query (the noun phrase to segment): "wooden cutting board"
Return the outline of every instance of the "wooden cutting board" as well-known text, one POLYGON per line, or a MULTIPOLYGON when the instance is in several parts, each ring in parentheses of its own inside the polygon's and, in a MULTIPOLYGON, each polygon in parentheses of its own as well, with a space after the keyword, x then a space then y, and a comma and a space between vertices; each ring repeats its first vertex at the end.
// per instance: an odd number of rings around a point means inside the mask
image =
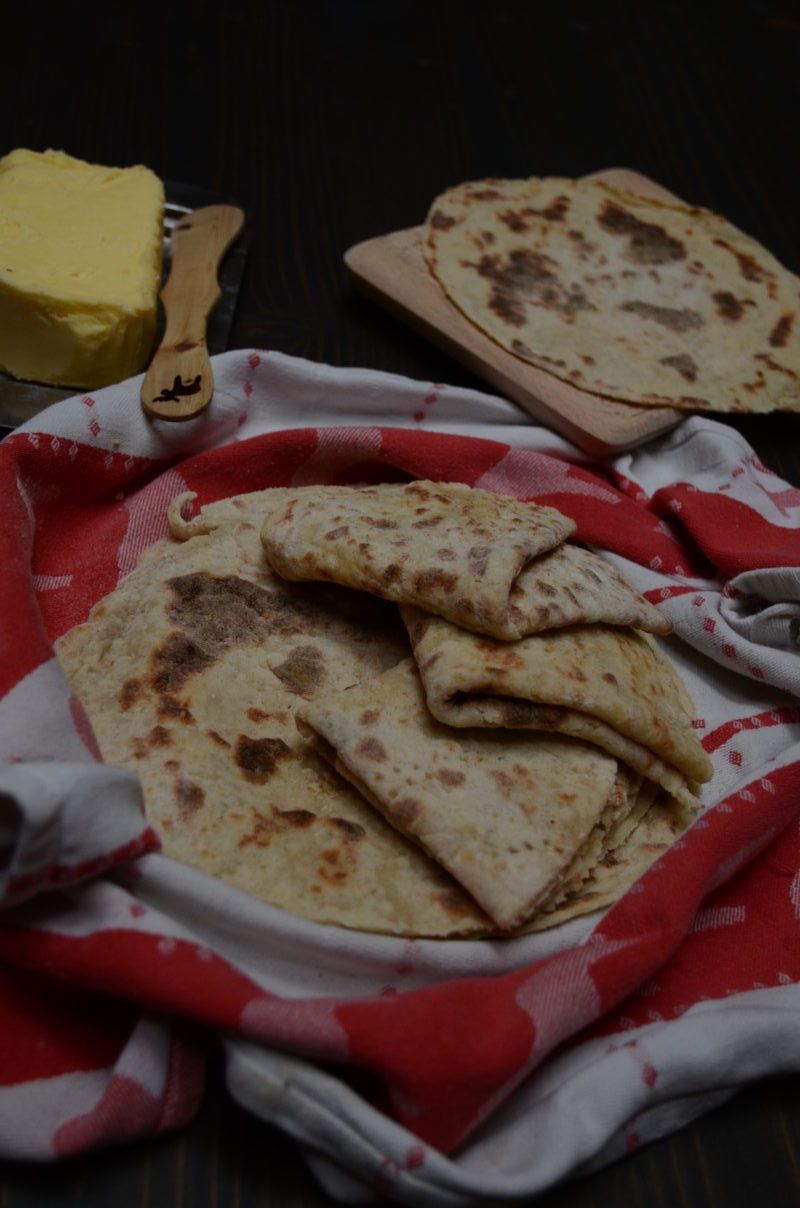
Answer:
MULTIPOLYGON (((425 228, 421 226, 369 239, 350 248, 343 258, 353 284, 476 373, 502 395, 518 403, 536 419, 555 430, 592 456, 607 456, 635 446, 674 427, 687 413, 667 407, 648 407, 622 402, 585 392, 511 354, 469 321, 449 300, 427 266, 420 246, 425 228)), ((620 168, 593 173, 586 179, 598 179, 647 196, 669 201, 680 200, 655 182, 631 170, 620 168)))

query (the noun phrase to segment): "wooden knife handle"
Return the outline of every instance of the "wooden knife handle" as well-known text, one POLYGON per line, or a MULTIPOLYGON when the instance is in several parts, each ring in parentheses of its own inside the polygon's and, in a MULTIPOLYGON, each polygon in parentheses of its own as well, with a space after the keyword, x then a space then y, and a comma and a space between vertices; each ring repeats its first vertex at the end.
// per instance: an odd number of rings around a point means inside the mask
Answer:
POLYGON ((220 296, 218 268, 227 250, 240 233, 244 222, 244 212, 237 207, 228 205, 211 205, 192 212, 178 222, 171 240, 171 265, 168 279, 160 294, 166 318, 164 335, 142 382, 141 401, 144 411, 153 418, 183 421, 200 414, 210 403, 213 392, 213 375, 206 345, 207 321, 220 296))

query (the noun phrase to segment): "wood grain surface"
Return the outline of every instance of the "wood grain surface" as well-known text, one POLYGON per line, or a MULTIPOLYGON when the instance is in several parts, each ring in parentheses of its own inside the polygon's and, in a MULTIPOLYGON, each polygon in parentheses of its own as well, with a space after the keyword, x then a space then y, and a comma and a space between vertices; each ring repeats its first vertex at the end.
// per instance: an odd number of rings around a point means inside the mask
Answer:
MULTIPOLYGON (((303 0, 141 3, 107 7, 101 21, 90 7, 5 5, 0 80, 0 149, 54 147, 106 164, 146 163, 167 179, 192 183, 238 201, 247 214, 251 242, 231 342, 236 347, 272 348, 336 365, 367 367, 480 389, 487 385, 474 371, 360 293, 349 281, 343 253, 360 242, 419 224, 432 198, 452 183, 484 176, 583 175, 612 165, 628 165, 680 196, 724 213, 798 273, 800 244, 794 162, 800 104, 800 14, 790 0, 733 4, 574 0, 550 6, 526 0, 303 0)), ((0 1208, 114 1208, 329 1205, 290 1139, 263 1126, 230 1102, 215 1058, 203 1106, 194 1123, 174 1135, 43 1169, 9 1162, 0 1166, 0 1208)), ((547 1208, 743 1208, 800 1205, 800 1079, 795 1075, 748 1087, 719 1109, 609 1168, 552 1190, 535 1202, 547 1208)), ((730 417, 769 466, 800 485, 800 415, 730 417)))

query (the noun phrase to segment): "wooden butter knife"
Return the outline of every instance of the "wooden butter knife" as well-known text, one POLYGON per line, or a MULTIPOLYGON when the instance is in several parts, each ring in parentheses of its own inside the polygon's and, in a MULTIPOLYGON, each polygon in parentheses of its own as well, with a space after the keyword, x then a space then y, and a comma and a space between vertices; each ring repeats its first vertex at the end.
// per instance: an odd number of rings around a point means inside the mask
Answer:
POLYGON ((241 232, 245 213, 235 205, 207 205, 193 211, 179 221, 172 236, 170 272, 160 295, 165 314, 164 335, 143 380, 140 397, 143 409, 150 417, 176 421, 188 420, 200 414, 210 403, 213 392, 213 375, 206 344, 207 321, 221 294, 217 274, 225 253, 241 232))

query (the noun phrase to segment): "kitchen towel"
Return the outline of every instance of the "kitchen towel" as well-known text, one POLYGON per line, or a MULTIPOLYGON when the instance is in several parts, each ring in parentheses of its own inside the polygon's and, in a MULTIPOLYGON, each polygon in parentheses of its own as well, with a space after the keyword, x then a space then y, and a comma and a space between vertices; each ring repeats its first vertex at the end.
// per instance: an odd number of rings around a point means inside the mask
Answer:
POLYGON ((0 634, 0 1156, 46 1161, 182 1126, 198 1107, 208 1044, 222 1039, 230 1091, 248 1110, 294 1135, 329 1193, 346 1201, 445 1205, 514 1202, 605 1163, 681 1125, 756 1077, 800 1069, 800 648, 800 492, 767 471, 738 432, 706 417, 688 416, 667 436, 598 464, 500 397, 366 370, 332 368, 273 352, 235 351, 214 358, 215 400, 207 413, 183 425, 145 419, 138 404, 139 379, 59 402, 0 444, 0 544, 4 570, 0 634), (675 633, 665 644, 697 704, 697 729, 715 770, 696 823, 611 910, 537 935, 502 941, 430 942, 358 934, 297 919, 164 857, 144 816, 137 777, 102 764, 90 727, 53 657, 52 643, 133 568, 142 550, 167 534, 166 507, 174 496, 191 490, 199 503, 265 487, 399 476, 467 482, 554 506, 575 518, 578 539, 602 552, 671 617, 675 633))

